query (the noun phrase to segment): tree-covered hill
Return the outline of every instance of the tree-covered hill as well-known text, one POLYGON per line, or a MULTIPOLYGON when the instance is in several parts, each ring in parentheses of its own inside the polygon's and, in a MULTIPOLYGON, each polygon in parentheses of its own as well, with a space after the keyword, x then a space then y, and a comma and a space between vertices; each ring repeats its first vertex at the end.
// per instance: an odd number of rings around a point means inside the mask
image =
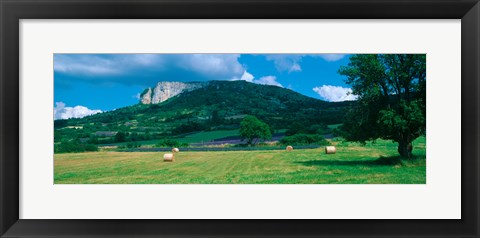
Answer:
POLYGON ((74 139, 86 141, 97 144, 125 141, 135 141, 165 138, 200 131, 237 129, 242 119, 247 115, 253 115, 265 122, 274 130, 283 129, 288 129, 293 125, 306 127, 342 123, 345 109, 354 102, 328 102, 308 97, 288 89, 274 86, 255 84, 243 81, 211 81, 207 86, 191 91, 182 93, 159 104, 138 104, 78 119, 60 120, 55 120, 55 142, 67 141, 74 139))

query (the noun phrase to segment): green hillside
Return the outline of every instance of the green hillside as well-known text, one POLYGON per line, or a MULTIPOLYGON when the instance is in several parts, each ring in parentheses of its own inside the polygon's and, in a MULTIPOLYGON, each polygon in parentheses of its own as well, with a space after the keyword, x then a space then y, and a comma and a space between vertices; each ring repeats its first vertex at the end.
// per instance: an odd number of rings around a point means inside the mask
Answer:
MULTIPOLYGON (((193 91, 182 93, 161 103, 148 105, 138 104, 78 119, 55 120, 55 144, 59 144, 74 141, 87 142, 91 144, 108 144, 122 142, 159 140, 169 138, 183 138, 195 133, 210 131, 236 131, 242 119, 247 115, 253 115, 268 124, 274 132, 283 132, 294 127, 315 130, 322 128, 328 130, 327 125, 338 124, 342 123, 345 109, 354 102, 328 102, 308 97, 288 89, 272 86, 255 84, 242 81, 211 81, 207 86, 193 91)), ((233 136, 230 132, 224 136, 233 136)))

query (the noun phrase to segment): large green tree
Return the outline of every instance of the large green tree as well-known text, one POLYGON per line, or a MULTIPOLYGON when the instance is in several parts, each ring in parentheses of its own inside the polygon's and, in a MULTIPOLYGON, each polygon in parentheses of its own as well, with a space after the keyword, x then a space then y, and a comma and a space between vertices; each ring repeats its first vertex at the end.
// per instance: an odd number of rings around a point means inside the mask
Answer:
POLYGON ((240 136, 242 140, 246 140, 248 145, 250 145, 254 144, 260 139, 264 141, 272 138, 272 136, 269 125, 264 122, 263 122, 254 116, 247 116, 241 121, 240 126, 240 136))
POLYGON ((342 66, 339 70, 339 74, 346 76, 346 83, 352 86, 352 94, 358 95, 358 103, 348 113, 342 129, 346 140, 362 142, 370 141, 380 138, 394 141, 398 143, 398 152, 402 157, 412 158, 412 141, 425 133, 426 129, 426 54, 361 54, 351 56, 347 66, 342 66))

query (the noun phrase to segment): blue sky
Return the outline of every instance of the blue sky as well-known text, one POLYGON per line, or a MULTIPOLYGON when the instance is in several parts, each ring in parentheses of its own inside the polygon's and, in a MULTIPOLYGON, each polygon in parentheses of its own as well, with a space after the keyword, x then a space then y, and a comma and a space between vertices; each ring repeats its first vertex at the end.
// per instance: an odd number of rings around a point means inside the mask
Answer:
POLYGON ((245 80, 253 83, 274 85, 290 89, 308 96, 328 101, 339 101, 356 99, 354 95, 347 95, 350 90, 337 71, 340 66, 348 63, 349 55, 339 54, 316 54, 312 55, 288 54, 255 55, 251 54, 54 54, 54 61, 55 119, 61 118, 80 117, 102 111, 107 111, 138 103, 138 94, 148 87, 154 87, 157 82, 164 81, 177 81, 181 82, 219 80, 245 80))

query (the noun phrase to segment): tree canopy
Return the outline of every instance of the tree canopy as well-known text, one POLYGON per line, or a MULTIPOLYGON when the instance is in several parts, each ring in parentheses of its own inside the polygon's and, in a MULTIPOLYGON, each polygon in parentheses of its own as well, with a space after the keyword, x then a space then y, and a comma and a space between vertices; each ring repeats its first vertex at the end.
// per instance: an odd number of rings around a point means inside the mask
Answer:
POLYGON ((396 141, 399 145, 398 150, 400 156, 412 158, 412 141, 425 133, 426 129, 426 54, 361 54, 351 56, 349 64, 339 69, 339 74, 346 76, 346 83, 352 86, 352 94, 357 95, 358 103, 348 112, 342 129, 347 140, 365 143, 379 138, 396 141))
POLYGON ((254 116, 247 116, 241 121, 240 126, 240 136, 242 140, 246 140, 247 144, 251 145, 256 143, 258 139, 260 139, 264 141, 272 138, 272 136, 269 125, 264 122, 260 121, 259 119, 254 116))

